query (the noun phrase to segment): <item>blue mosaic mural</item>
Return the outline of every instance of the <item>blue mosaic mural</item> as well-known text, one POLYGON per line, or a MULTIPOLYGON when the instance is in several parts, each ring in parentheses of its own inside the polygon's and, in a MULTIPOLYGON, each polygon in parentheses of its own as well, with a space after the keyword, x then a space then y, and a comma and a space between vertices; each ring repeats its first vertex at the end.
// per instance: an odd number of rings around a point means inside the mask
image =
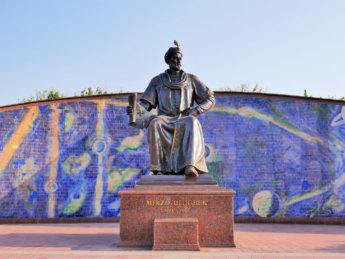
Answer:
MULTIPOLYGON (((140 177, 150 173, 146 132, 127 126, 128 119, 124 108, 127 104, 127 97, 123 95, 106 97, 69 99, 59 101, 0 108, 0 218, 48 218, 71 217, 119 217, 120 200, 118 194, 120 190, 133 187, 140 177)), ((249 94, 217 94, 217 106, 211 111, 198 117, 203 126, 206 146, 206 158, 210 173, 221 186, 235 190, 235 216, 272 217, 345 217, 345 103, 278 96, 268 96, 249 94)))

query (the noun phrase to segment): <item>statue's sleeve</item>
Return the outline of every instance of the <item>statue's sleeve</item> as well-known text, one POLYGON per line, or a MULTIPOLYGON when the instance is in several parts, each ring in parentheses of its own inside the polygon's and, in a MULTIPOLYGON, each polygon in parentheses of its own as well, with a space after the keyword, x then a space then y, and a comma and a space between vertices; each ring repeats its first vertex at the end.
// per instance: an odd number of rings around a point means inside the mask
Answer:
POLYGON ((153 113, 148 111, 147 107, 145 107, 141 104, 143 103, 137 103, 136 106, 137 115, 136 117, 136 121, 130 124, 131 126, 136 128, 143 129, 148 127, 152 119, 156 117, 153 113))
POLYGON ((156 108, 158 104, 157 89, 156 91, 157 82, 157 78, 153 78, 155 79, 152 79, 142 96, 141 95, 140 101, 144 103, 149 103, 150 106, 148 110, 151 110, 152 108, 156 108))
POLYGON ((197 109, 199 113, 202 113, 207 111, 211 109, 215 104, 215 99, 213 91, 212 91, 194 75, 190 75, 191 78, 194 91, 194 99, 197 104, 198 104, 197 109))

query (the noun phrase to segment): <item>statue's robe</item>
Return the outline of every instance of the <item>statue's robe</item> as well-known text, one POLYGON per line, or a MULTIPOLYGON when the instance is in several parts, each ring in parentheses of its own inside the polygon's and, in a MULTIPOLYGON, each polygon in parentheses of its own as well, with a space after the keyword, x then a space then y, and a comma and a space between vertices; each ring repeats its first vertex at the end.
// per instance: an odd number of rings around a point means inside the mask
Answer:
POLYGON ((205 160, 205 148, 202 128, 196 116, 208 110, 215 104, 214 93, 195 76, 181 71, 182 75, 176 83, 167 72, 161 74, 152 79, 149 85, 140 99, 141 103, 145 102, 149 104, 149 110, 153 108, 157 108, 157 115, 152 117, 148 125, 148 140, 150 147, 150 156, 151 170, 166 173, 181 173, 184 168, 189 165, 194 166, 200 173, 204 173, 208 172, 205 160), (188 113, 192 115, 183 115, 188 113))

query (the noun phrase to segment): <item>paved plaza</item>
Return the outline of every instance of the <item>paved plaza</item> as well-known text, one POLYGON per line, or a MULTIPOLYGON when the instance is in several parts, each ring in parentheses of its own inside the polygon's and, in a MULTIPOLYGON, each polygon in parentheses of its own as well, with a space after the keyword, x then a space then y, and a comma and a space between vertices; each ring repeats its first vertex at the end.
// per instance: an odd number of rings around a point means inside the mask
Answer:
POLYGON ((236 248, 202 248, 200 252, 178 251, 153 251, 146 249, 134 249, 118 248, 119 236, 119 223, 89 223, 87 224, 30 224, 0 225, 0 258, 27 258, 31 259, 38 258, 102 258, 125 259, 171 259, 175 258, 188 259, 210 259, 251 258, 345 258, 345 226, 329 225, 300 225, 278 224, 235 224, 235 236, 236 248))

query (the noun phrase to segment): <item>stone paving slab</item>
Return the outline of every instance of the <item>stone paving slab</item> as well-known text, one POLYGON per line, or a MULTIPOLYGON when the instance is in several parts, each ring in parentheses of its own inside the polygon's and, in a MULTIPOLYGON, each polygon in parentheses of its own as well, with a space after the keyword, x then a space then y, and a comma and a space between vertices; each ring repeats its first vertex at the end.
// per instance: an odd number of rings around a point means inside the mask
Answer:
POLYGON ((188 259, 205 259, 258 258, 268 259, 275 258, 340 258, 345 259, 345 226, 313 225, 255 224, 235 224, 235 238, 236 248, 201 248, 201 252, 177 251, 156 251, 141 249, 118 248, 119 236, 119 223, 89 223, 87 224, 52 224, 0 225, 0 258, 66 258, 70 259, 77 258, 150 259, 171 259, 175 258, 188 259))

